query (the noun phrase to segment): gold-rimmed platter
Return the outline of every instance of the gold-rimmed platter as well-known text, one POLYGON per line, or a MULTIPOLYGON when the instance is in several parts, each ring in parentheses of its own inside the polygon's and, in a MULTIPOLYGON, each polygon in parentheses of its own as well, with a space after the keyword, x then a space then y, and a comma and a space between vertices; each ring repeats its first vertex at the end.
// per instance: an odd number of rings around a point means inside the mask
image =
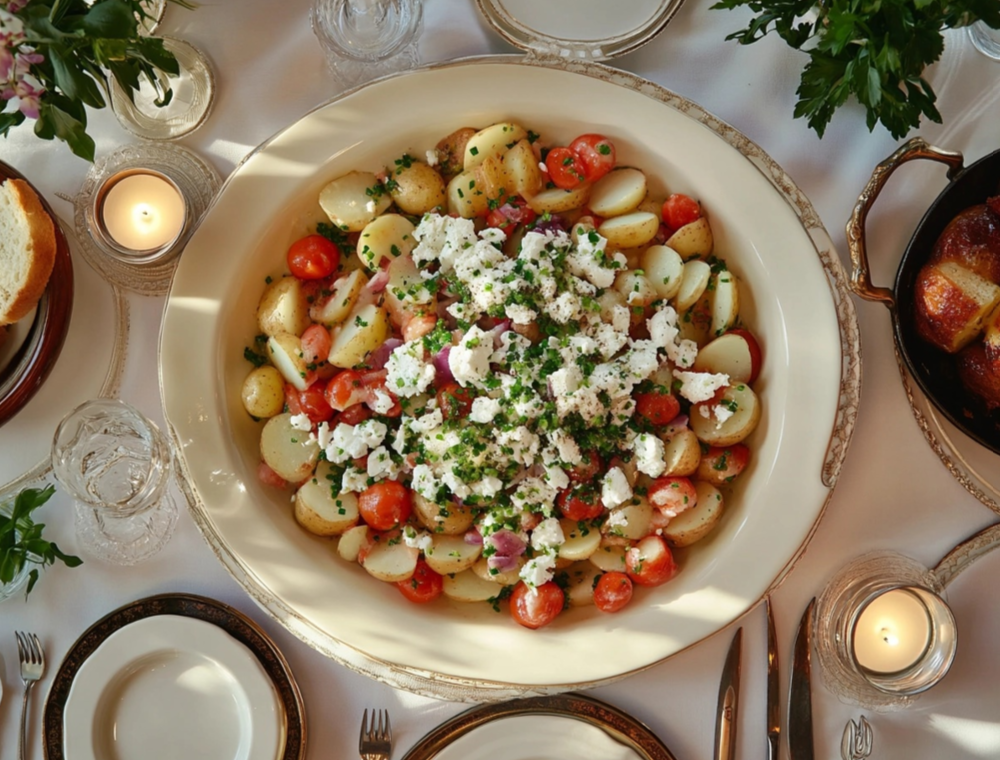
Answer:
POLYGON ((563 694, 551 696, 527 698, 473 708, 458 715, 427 734, 403 756, 403 760, 483 760, 500 755, 509 760, 530 760, 541 756, 554 760, 674 760, 674 756, 663 742, 647 727, 628 714, 602 701, 580 694, 563 694))
MULTIPOLYGON (((306 743, 305 709, 298 686, 282 654, 258 625, 234 608, 209 598, 186 594, 162 594, 135 601, 110 613, 87 629, 72 646, 60 665, 46 701, 43 720, 43 734, 46 757, 50 760, 70 760, 96 750, 91 746, 74 748, 68 744, 69 734, 80 735, 80 725, 87 722, 72 714, 86 709, 86 705, 68 706, 74 695, 75 681, 95 657, 110 656, 101 646, 131 626, 162 622, 161 631, 169 632, 184 624, 186 618, 190 623, 211 625, 219 630, 209 637, 222 652, 226 637, 231 639, 227 656, 236 663, 247 655, 254 657, 278 702, 277 726, 264 732, 265 738, 275 741, 275 756, 280 760, 301 760, 305 757, 306 743)), ((113 677, 122 683, 134 675, 136 667, 123 662, 121 672, 113 677)), ((262 713, 265 720, 270 720, 270 704, 265 704, 262 709, 247 704, 247 713, 262 713)), ((115 701, 114 695, 108 698, 103 683, 98 683, 102 703, 115 701)), ((142 648, 140 635, 132 637, 131 646, 142 648)), ((255 685, 248 690, 250 694, 261 695, 261 689, 255 685)), ((196 639, 205 635, 200 624, 194 634, 196 639)), ((95 717, 94 726, 85 726, 87 735, 96 728, 98 721, 95 717)), ((190 726, 173 726, 177 731, 191 730, 190 726)), ((229 678, 229 671, 220 672, 223 679, 229 678)), ((189 657, 202 656, 195 652, 188 652, 189 657)), ((163 656, 168 660, 178 658, 169 654, 163 656)), ((102 706, 94 702, 95 714, 102 706)), ((115 695, 122 690, 119 682, 115 695)))
POLYGON ((231 175, 188 245, 175 275, 161 331, 160 376, 166 415, 194 519, 224 566, 268 612, 311 646, 351 668, 397 687, 454 700, 491 701, 589 688, 636 673, 705 639, 753 607, 785 574, 809 540, 832 494, 853 432, 860 392, 860 344, 856 317, 837 254, 811 204, 780 167, 746 137, 687 100, 632 75, 592 63, 547 63, 521 57, 493 57, 455 61, 385 78, 341 95, 283 130, 252 153, 231 175), (682 572, 666 586, 640 593, 629 607, 612 617, 591 608, 575 608, 545 629, 529 632, 484 604, 408 605, 392 585, 374 582, 360 567, 339 561, 330 542, 307 535, 293 520, 287 493, 258 483, 259 425, 246 415, 238 392, 248 369, 242 350, 254 341, 257 300, 266 277, 279 275, 284 253, 316 217, 318 192, 326 182, 353 169, 372 169, 407 151, 418 154, 461 125, 482 125, 513 118, 559 142, 589 131, 601 131, 615 139, 621 162, 641 165, 672 188, 703 199, 728 262, 747 284, 746 319, 766 341, 761 390, 766 412, 752 442, 754 463, 732 492, 731 508, 714 534, 682 557, 682 572), (569 104, 553 110, 553 92, 569 104))

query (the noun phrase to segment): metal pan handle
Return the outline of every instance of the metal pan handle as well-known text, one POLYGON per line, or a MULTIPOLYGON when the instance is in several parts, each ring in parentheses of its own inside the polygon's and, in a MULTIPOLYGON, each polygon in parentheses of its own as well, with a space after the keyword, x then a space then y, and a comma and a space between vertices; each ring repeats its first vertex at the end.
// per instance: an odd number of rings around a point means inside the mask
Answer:
POLYGON ((947 176, 951 180, 963 167, 963 155, 959 152, 948 151, 932 146, 919 136, 906 142, 890 156, 876 166, 866 186, 860 195, 846 226, 847 241, 852 263, 852 270, 850 286, 855 294, 867 300, 885 303, 890 310, 894 308, 894 292, 888 288, 874 286, 871 281, 866 244, 865 226, 868 213, 891 175, 902 164, 915 159, 929 159, 949 165, 947 176))

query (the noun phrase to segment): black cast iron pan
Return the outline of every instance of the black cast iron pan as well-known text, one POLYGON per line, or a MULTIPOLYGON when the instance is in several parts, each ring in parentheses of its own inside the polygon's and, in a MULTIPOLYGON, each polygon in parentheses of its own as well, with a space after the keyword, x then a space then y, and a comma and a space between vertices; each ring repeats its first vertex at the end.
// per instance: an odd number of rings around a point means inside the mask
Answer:
POLYGON ((1000 411, 990 412, 979 398, 965 388, 958 376, 956 357, 944 352, 923 340, 916 332, 913 296, 917 274, 929 257, 936 241, 947 225, 958 213, 1000 193, 1000 150, 992 153, 964 168, 962 153, 940 150, 920 138, 913 138, 877 166, 855 207, 847 227, 847 237, 853 265, 851 289, 864 299, 885 303, 892 315, 895 343, 911 375, 932 404, 956 427, 985 447, 1000 454, 1000 411), (949 183, 924 214, 903 254, 892 290, 872 285, 865 242, 865 222, 868 212, 888 178, 900 165, 914 159, 929 159, 947 164, 949 183))

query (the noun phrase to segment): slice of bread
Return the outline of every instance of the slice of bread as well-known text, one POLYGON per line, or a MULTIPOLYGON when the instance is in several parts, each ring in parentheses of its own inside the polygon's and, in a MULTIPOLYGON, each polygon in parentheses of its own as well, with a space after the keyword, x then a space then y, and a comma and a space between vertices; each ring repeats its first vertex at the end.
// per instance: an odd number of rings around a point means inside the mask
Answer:
POLYGON ((915 291, 916 326, 922 337, 947 352, 954 354, 978 337, 991 313, 1000 303, 1000 287, 954 262, 925 265, 918 274, 915 291))
POLYGON ((56 253, 56 243, 54 223, 30 185, 22 180, 8 179, 0 188, 0 325, 10 324, 17 321, 31 311, 41 297, 46 287, 54 265, 56 253))

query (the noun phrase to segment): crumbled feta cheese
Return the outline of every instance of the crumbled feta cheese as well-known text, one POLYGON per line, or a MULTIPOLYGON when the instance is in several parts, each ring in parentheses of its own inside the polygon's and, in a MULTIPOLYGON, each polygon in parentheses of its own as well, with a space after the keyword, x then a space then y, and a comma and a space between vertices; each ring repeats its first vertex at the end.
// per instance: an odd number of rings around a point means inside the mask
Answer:
POLYGON ((386 392, 381 388, 376 388, 374 394, 375 398, 371 408, 378 414, 386 414, 394 407, 395 401, 390 394, 386 392))
POLYGON ((633 493, 625 475, 619 467, 612 467, 605 475, 602 481, 602 501, 606 508, 611 509, 623 503, 632 497, 633 493))
POLYGON ((571 435, 562 429, 553 431, 548 434, 548 440, 555 446, 558 451, 559 461, 563 462, 569 465, 576 465, 580 463, 582 459, 582 454, 579 446, 571 435))
POLYGON ((398 475, 401 469, 399 465, 393 460, 387 448, 383 446, 380 446, 369 453, 367 461, 367 472, 368 476, 376 480, 387 479, 395 479, 398 475))
POLYGON ((735 412, 724 405, 719 404, 714 406, 712 412, 717 420, 718 422, 717 427, 721 426, 724 422, 733 416, 735 412))
POLYGON ((449 367, 456 381, 463 387, 473 384, 477 385, 489 374, 489 361, 493 351, 493 339, 492 334, 473 325, 457 346, 453 346, 448 356, 449 367))
POLYGON ((473 401, 469 418, 473 422, 483 424, 490 423, 501 410, 501 406, 499 400, 484 396, 475 398, 473 401))
POLYGON ((533 548, 539 551, 544 551, 557 548, 565 542, 565 537, 558 519, 554 517, 550 517, 541 521, 533 530, 531 536, 531 544, 533 548))
POLYGON ((729 384, 729 377, 725 374, 715 374, 704 372, 695 372, 674 370, 672 375, 683 383, 679 390, 680 395, 693 403, 700 403, 711 399, 719 389, 729 384))
POLYGON ((492 476, 487 476, 481 480, 470 484, 470 488, 475 495, 484 498, 492 498, 502 490, 504 484, 499 478, 492 476))
POLYGON ((626 511, 622 509, 613 509, 608 514, 605 524, 605 531, 613 535, 622 535, 624 530, 628 525, 628 519, 626 511))
POLYGON ((471 490, 465 482, 455 474, 454 470, 449 470, 444 473, 442 479, 443 483, 451 492, 454 496, 460 499, 466 498, 471 494, 471 490))
POLYGON ((290 419, 290 423, 294 429, 308 432, 312 430, 312 422, 308 415, 304 413, 300 413, 292 416, 290 419))
POLYGON ((531 323, 536 320, 538 315, 536 311, 526 306, 513 304, 506 307, 506 315, 514 324, 521 325, 526 325, 531 323))
POLYGON ((561 490, 567 488, 570 482, 567 473, 560 467, 553 465, 545 466, 545 479, 554 489, 561 490))
POLYGON ((427 361, 426 352, 422 341, 416 340, 401 345, 393 349, 386 364, 387 375, 386 380, 387 388, 398 396, 409 397, 424 392, 434 380, 436 372, 433 363, 427 361))
POLYGON ((527 467, 533 465, 540 446, 540 438, 523 425, 511 430, 498 432, 496 436, 497 445, 507 453, 510 459, 527 467))
POLYGON ((413 420, 409 425, 411 431, 417 434, 423 434, 430 433, 443 425, 444 419, 442 410, 435 409, 413 420))
POLYGON ((554 574, 556 559, 555 554, 546 554, 538 555, 531 559, 521 568, 520 575, 521 578, 529 587, 536 588, 543 585, 552 579, 554 574))
POLYGON ((417 464, 413 471, 411 482, 411 488, 425 498, 433 502, 437 501, 439 491, 441 487, 441 483, 435 476, 431 467, 425 464, 417 464))
POLYGON ((433 538, 428 532, 415 529, 413 526, 407 525, 403 527, 402 535, 403 541, 406 546, 426 552, 431 551, 433 544, 433 538))
POLYGON ((429 166, 433 167, 439 164, 439 157, 437 149, 430 149, 426 151, 426 162, 429 166))
POLYGON ((548 306, 547 311, 550 317, 559 324, 565 324, 572 320, 578 320, 583 314, 583 308, 582 303, 578 295, 568 291, 560 294, 553 303, 548 306))
POLYGON ((374 215, 377 211, 377 203, 373 200, 368 200, 365 207, 368 213, 374 215))
POLYGON ((667 467, 664 459, 665 445, 661 439, 648 433, 640 433, 633 442, 632 448, 636 455, 636 463, 639 471, 654 478, 659 477, 667 467))
POLYGON ((368 474, 364 471, 357 468, 350 464, 345 470, 342 479, 341 492, 363 492, 368 486, 368 474))

